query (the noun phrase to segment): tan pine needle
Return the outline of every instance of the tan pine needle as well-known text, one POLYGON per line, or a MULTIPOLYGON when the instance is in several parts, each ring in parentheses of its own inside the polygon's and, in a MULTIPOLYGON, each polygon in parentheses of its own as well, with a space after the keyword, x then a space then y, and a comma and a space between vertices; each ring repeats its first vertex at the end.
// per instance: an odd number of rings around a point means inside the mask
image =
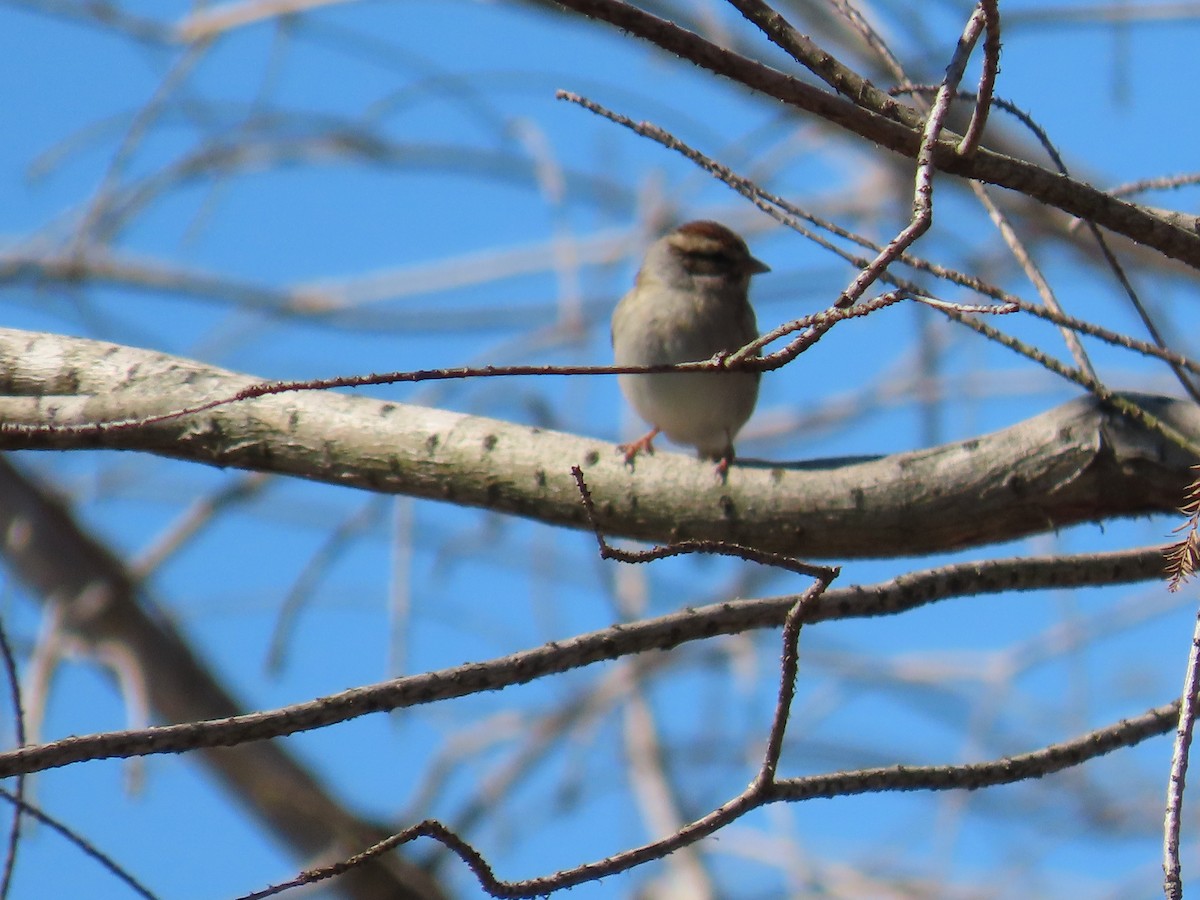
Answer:
MULTIPOLYGON (((1176 528, 1175 532, 1186 532, 1185 540, 1169 545, 1164 551, 1164 556, 1167 562, 1168 586, 1170 591, 1176 591, 1188 580, 1193 577, 1200 566, 1200 477, 1197 477, 1190 485, 1185 503, 1181 510, 1182 514, 1188 517, 1188 521, 1176 528)), ((1194 472, 1200 472, 1200 466, 1192 466, 1194 472)))

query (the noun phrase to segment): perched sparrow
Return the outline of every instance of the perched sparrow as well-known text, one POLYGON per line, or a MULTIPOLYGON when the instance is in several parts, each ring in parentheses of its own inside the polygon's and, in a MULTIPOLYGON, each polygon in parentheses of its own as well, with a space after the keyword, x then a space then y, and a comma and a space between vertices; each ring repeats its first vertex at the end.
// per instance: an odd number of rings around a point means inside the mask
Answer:
MULTIPOLYGON (((682 225, 649 247, 633 288, 618 304, 612 318, 612 338, 616 365, 654 365, 707 360, 720 353, 731 353, 758 337, 755 315, 747 297, 750 277, 770 269, 751 255, 744 240, 725 226, 711 221, 695 221, 682 225)), ((638 441, 622 446, 628 462, 641 450, 653 453, 652 440, 660 432, 676 443, 695 446, 701 457, 716 460, 723 475, 733 457, 733 439, 751 415, 756 404, 760 373, 731 371, 719 373, 664 373, 619 375, 620 385, 628 401, 653 429, 638 441)))

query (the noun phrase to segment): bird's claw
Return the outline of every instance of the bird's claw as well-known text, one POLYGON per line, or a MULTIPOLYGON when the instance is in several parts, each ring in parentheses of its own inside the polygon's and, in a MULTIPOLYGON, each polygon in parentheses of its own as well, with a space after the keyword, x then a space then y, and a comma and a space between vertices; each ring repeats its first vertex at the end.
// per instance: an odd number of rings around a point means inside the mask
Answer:
POLYGON ((656 427, 635 441, 618 445, 618 449, 623 453, 625 465, 632 465, 635 458, 639 453, 654 454, 653 439, 660 433, 660 429, 656 427))

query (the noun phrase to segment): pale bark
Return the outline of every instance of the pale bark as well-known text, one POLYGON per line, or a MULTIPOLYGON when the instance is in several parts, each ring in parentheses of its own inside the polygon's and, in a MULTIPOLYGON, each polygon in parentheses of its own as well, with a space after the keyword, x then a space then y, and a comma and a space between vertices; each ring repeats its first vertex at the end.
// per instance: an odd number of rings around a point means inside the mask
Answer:
MULTIPOLYGON (((68 426, 143 418, 229 396, 257 383, 256 379, 165 354, 70 337, 0 329, 0 449, 125 449, 479 507, 571 527, 588 527, 570 468, 582 467, 605 535, 659 541, 693 538, 725 540, 805 558, 839 559, 917 555, 1003 541, 1083 522, 1177 510, 1195 459, 1086 396, 998 432, 943 446, 877 458, 786 463, 740 460, 722 483, 709 463, 663 451, 626 466, 613 443, 480 417, 328 391, 297 391, 224 404, 202 413, 150 423, 77 430, 68 426), (68 425, 62 430, 19 426, 68 425)), ((1200 436, 1200 412, 1187 402, 1138 395, 1136 401, 1186 435, 1200 436)))

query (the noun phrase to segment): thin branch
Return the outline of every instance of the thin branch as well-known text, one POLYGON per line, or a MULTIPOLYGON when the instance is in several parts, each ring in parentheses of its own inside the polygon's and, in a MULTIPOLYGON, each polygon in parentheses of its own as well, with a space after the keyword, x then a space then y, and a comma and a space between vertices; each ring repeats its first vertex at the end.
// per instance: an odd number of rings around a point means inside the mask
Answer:
MULTIPOLYGON (((748 199, 771 217, 859 269, 865 269, 871 261, 846 251, 801 225, 798 218, 877 254, 882 253, 882 246, 798 207, 784 198, 761 189, 752 181, 737 174, 650 123, 637 123, 590 100, 566 91, 558 91, 558 98, 581 106, 681 154, 748 199)), ((1006 313, 1011 306, 1065 328, 1095 337, 1108 343, 1163 360, 1174 367, 1200 375, 1200 365, 1181 354, 1159 345, 1138 340, 1024 300, 976 277, 947 268, 905 253, 898 260, 906 265, 999 301, 1007 307, 988 311, 1006 313)), ((1036 123, 1026 114, 998 97, 994 104, 1019 118, 1039 136, 1048 152, 1060 167, 1064 165, 1057 151, 1036 123)), ((924 291, 915 283, 898 277, 889 270, 879 277, 920 300, 924 291)), ((772 332, 772 340, 808 325, 799 319, 772 332)), ((933 87, 909 86, 898 90, 933 91, 933 87)), ((761 340, 750 345, 747 353, 770 342, 761 340)), ((903 296, 895 293, 893 300, 880 300, 884 306, 903 296)), ((960 98, 973 96, 960 93, 960 98)))
POLYGON ((1078 369, 1073 369, 1032 346, 1000 331, 983 322, 953 313, 947 313, 952 318, 999 344, 1008 348, 1068 380, 1085 388, 1102 402, 1117 410, 1195 457, 1200 458, 1200 436, 1189 436, 1162 419, 1099 382, 1078 369))
MULTIPOLYGON (((1003 212, 992 198, 984 185, 972 183, 972 190, 983 206, 1019 265, 1035 288, 1047 310, 1061 318, 1066 318, 1065 313, 1050 284, 1003 212)), ((1099 382, 1099 377, 1075 331, 1062 324, 1059 329, 1080 372, 1095 381, 1099 382)))
POLYGON ((1173 190, 1189 186, 1200 184, 1200 173, 1188 173, 1172 176, 1163 176, 1139 179, 1108 188, 1109 193, 1115 196, 1124 196, 1151 191, 1166 190, 1173 190))
MULTIPOLYGON (((756 90, 908 157, 915 159, 921 148, 922 119, 914 108, 874 99, 869 82, 857 75, 843 82, 856 103, 828 93, 760 63, 738 55, 658 17, 616 0, 556 0, 560 5, 611 24, 709 70, 756 90), (864 97, 870 108, 857 105, 864 97)), ((1121 200, 1089 186, 1027 162, 981 148, 970 159, 956 154, 957 137, 938 145, 934 160, 940 171, 1009 188, 1033 199, 1117 232, 1136 242, 1196 267, 1200 267, 1200 235, 1145 208, 1121 200)))
POLYGON ((173 37, 179 42, 186 43, 210 40, 231 31, 269 20, 296 15, 316 9, 344 3, 349 0, 226 0, 226 2, 209 5, 184 17, 175 24, 173 37))
POLYGON ((644 551, 630 552, 612 548, 605 539, 596 518, 593 501, 581 469, 576 466, 571 470, 598 543, 601 559, 615 559, 629 563, 641 563, 687 553, 706 553, 731 556, 815 578, 815 582, 795 602, 787 613, 781 638, 783 647, 779 691, 763 761, 758 778, 762 787, 773 780, 794 695, 798 661, 798 642, 800 631, 810 610, 840 572, 840 568, 814 566, 777 554, 764 554, 754 549, 720 542, 682 541, 644 551))
MULTIPOLYGON (((6 630, 0 621, 0 653, 13 707, 14 732, 17 746, 24 746, 27 742, 25 722, 18 671, 6 630)), ((20 773, 17 777, 13 815, 4 862, 3 875, 0 881, 0 898, 7 898, 10 890, 22 831, 22 804, 25 799, 26 775, 20 773)))
POLYGON ((1198 613, 1188 656, 1183 692, 1181 696, 1168 785, 1164 826, 1163 868, 1164 872, 1164 892, 1167 900, 1182 900, 1183 894, 1179 848, 1183 801, 1190 750, 1197 713, 1200 703, 1200 615, 1198 613))
MULTIPOLYGON (((1098 222, 1087 216, 1079 216, 1080 220, 1088 230, 1107 264, 1156 346, 1164 350, 1169 348, 1136 290, 1100 228, 1098 222)), ((1058 171, 1065 177, 1069 174, 1064 161, 1044 130, 1034 121, 1032 117, 1009 102, 997 98, 992 101, 997 107, 1014 116, 1033 133, 1050 156, 1058 171)), ((1200 404, 1200 388, 1187 376, 1182 368, 1167 360, 1179 383, 1194 401, 1200 404)), ((897 91, 929 91, 933 88, 911 86, 897 91)), ((963 93, 959 96, 970 98, 970 94, 963 93)), ((1137 243, 1141 243, 1136 238, 1126 235, 1137 243)))
POLYGON ((433 838, 454 852, 469 867, 483 890, 492 896, 515 898, 535 897, 608 877, 664 856, 712 834, 755 809, 772 803, 895 791, 975 789, 1012 783, 1069 768, 1122 748, 1135 745, 1169 730, 1178 715, 1178 701, 1067 741, 1024 754, 981 763, 957 766, 902 766, 831 773, 826 775, 766 782, 756 779, 744 792, 666 838, 550 875, 519 881, 507 881, 497 878, 484 856, 459 835, 436 820, 425 820, 349 859, 330 866, 308 870, 296 879, 245 896, 237 900, 260 900, 296 886, 310 884, 342 874, 353 867, 421 837, 433 838))
MULTIPOLYGON (((671 649, 684 643, 760 628, 780 627, 799 598, 795 594, 778 598, 733 601, 618 625, 488 661, 407 676, 273 710, 146 729, 73 737, 0 753, 0 777, 55 768, 87 760, 181 752, 270 739, 332 725, 377 712, 387 712, 529 683, 539 678, 646 651, 671 649)), ((896 615, 944 599, 1017 590, 1127 583, 1162 577, 1162 547, 1112 553, 964 563, 913 573, 876 585, 831 589, 805 606, 804 624, 839 619, 896 615)))
POLYGON ((172 522, 167 525, 151 545, 138 553, 128 564, 130 571, 139 582, 147 579, 163 566, 166 561, 181 551, 222 513, 258 497, 272 482, 271 475, 253 472, 239 475, 208 494, 196 499, 172 522))
POLYGON ((762 31, 765 36, 829 86, 856 105, 888 117, 894 117, 916 126, 915 118, 904 115, 905 111, 891 96, 879 89, 791 25, 782 14, 761 0, 729 0, 730 4, 762 31))
POLYGON ((907 80, 898 58, 891 50, 880 33, 850 0, 829 0, 831 6, 835 8, 876 54, 892 77, 898 82, 907 80))
POLYGON ((828 585, 840 574, 840 568, 810 564, 781 554, 761 551, 755 548, 722 541, 682 540, 640 551, 630 551, 612 547, 605 538, 598 521, 593 500, 585 480, 583 470, 578 466, 572 466, 571 470, 589 523, 598 542, 600 557, 628 563, 645 563, 686 554, 703 553, 737 558, 815 578, 828 585))
MULTIPOLYGON (((773 218, 859 269, 866 269, 872 261, 851 254, 800 225, 792 215, 879 254, 883 254, 882 246, 801 209, 783 198, 761 189, 750 180, 738 175, 654 125, 647 123, 637 123, 578 95, 560 90, 558 98, 572 102, 680 153, 744 196, 773 218)), ((1173 367, 1200 374, 1200 365, 1170 349, 1135 339, 1069 316, 1060 309, 1049 309, 1023 300, 977 278, 904 253, 899 262, 1000 301, 1005 307, 973 312, 1010 312, 1012 307, 1042 318, 1066 329, 1094 336, 1109 343, 1163 360, 1173 367)), ((767 343, 814 323, 804 319, 781 326, 731 358, 739 361, 767 343)), ((811 335, 795 346, 763 359, 762 365, 781 365, 811 345, 821 335, 811 335)), ((886 271, 879 274, 880 279, 895 285, 914 299, 923 300, 920 286, 886 271)), ((904 297, 903 293, 884 295, 870 304, 888 305, 904 297)), ((1068 345, 1074 347, 1079 343, 1068 335, 1068 345)), ((919 91, 925 88, 911 86, 905 89, 919 91)), ((1006 109, 1005 101, 997 100, 996 104, 1006 109)), ((1051 145, 1048 149, 1057 156, 1051 145)))
MULTIPOLYGON (((889 263, 902 255, 902 251, 928 227, 930 189, 927 175, 932 169, 919 167, 913 222, 861 270, 855 281, 837 302, 839 306, 851 305, 871 281, 883 275, 889 263)), ((977 330, 1036 361, 1053 371, 1085 387, 1107 402, 1112 395, 1094 376, 1089 376, 1086 369, 1072 372, 1040 352, 1036 352, 990 328, 980 325, 977 330)), ((1197 453, 1197 446, 1178 432, 1135 407, 1117 404, 1120 408, 1190 452, 1197 453)), ((1100 234, 1095 230, 1096 237, 1112 268, 1122 282, 1135 305, 1141 306, 1123 271, 1100 234)), ((615 115, 577 96, 559 92, 560 98, 571 100, 615 119, 615 115)), ((950 78, 962 72, 956 67, 948 71, 947 80, 938 91, 938 99, 948 101, 950 78)), ((932 113, 926 124, 926 139, 936 138, 937 119, 932 113)), ((1175 366, 1175 370, 1189 391, 1196 392, 1195 386, 1184 376, 1182 367, 1175 366)), ((797 343, 796 352, 804 349, 820 336, 819 332, 809 336, 806 343, 797 343)), ((960 51, 955 62, 965 66, 966 44, 960 44, 960 51)), ((1148 323, 1160 349, 1165 349, 1152 324, 1148 323)), ((652 127, 632 126, 641 133, 649 132, 652 127)), ((975 327, 968 318, 951 315, 958 320, 975 327)), ((753 189, 756 199, 763 196, 762 192, 753 189)), ((1083 365, 1090 368, 1086 356, 1082 356, 1083 365)), ((667 136, 671 146, 680 143, 667 136)), ((1076 341, 1068 340, 1073 347, 1079 346, 1076 341)), ((928 141, 922 145, 927 148, 933 146, 928 141)), ((1061 311, 1051 311, 1058 314, 1061 319, 1061 311)), ((934 111, 939 108, 935 101, 934 111)))
POLYGON ((895 766, 780 780, 772 792, 772 799, 792 801, 888 791, 943 790, 973 790, 1038 778, 1078 766, 1084 762, 1169 732, 1178 722, 1179 704, 1177 700, 1151 709, 1140 715, 1031 752, 976 764, 939 766, 895 766))
POLYGON ((900 231, 868 266, 864 268, 833 305, 844 308, 854 305, 887 268, 929 230, 933 214, 933 176, 935 169, 935 155, 944 125, 971 52, 983 26, 974 14, 960 39, 942 82, 927 115, 916 160, 917 165, 912 217, 908 226, 900 231))
POLYGON ((376 496, 371 498, 358 509, 335 524, 310 555, 288 591, 278 612, 270 638, 264 667, 268 674, 278 675, 285 666, 288 643, 293 634, 298 616, 322 577, 339 557, 351 547, 352 541, 375 527, 387 507, 387 497, 376 496))
MULTIPOLYGON (((580 467, 571 468, 584 508, 595 532, 601 557, 639 563, 691 552, 704 552, 735 556, 818 578, 791 607, 786 618, 782 636, 783 648, 779 694, 760 774, 741 797, 701 820, 675 829, 672 834, 650 845, 545 878, 514 885, 498 881, 481 855, 453 833, 432 821, 421 824, 464 859, 488 892, 496 896, 522 896, 543 894, 588 881, 682 850, 758 805, 756 797, 765 796, 773 780, 794 692, 797 667, 797 643, 806 610, 819 598, 838 571, 825 567, 814 567, 773 554, 765 555, 748 548, 710 542, 686 541, 635 554, 617 550, 608 545, 597 523, 593 502, 580 467)), ((382 842, 351 859, 319 869, 306 871, 290 882, 248 896, 255 898, 271 896, 293 886, 308 885, 344 872, 402 843, 411 829, 382 842)))
MULTIPOLYGON (((653 707, 641 685, 641 675, 636 665, 623 665, 621 669, 629 686, 622 713, 621 729, 624 740, 626 771, 624 776, 644 822, 643 829, 651 836, 671 835, 687 822, 676 787, 668 776, 668 762, 671 757, 670 747, 664 747, 659 735, 653 707)), ((700 900, 714 900, 719 896, 711 873, 706 868, 700 847, 683 847, 663 859, 663 878, 679 896, 700 900)))
POLYGON ((162 114, 170 97, 182 87, 194 69, 206 55, 209 46, 208 42, 196 42, 173 62, 168 73, 156 87, 153 95, 137 112, 109 162, 101 181, 83 214, 72 238, 74 254, 94 242, 96 227, 102 220, 118 185, 134 154, 148 133, 151 126, 162 114))
POLYGON ((89 840, 76 833, 73 829, 36 807, 0 787, 0 797, 27 815, 56 832, 106 869, 133 891, 147 900, 157 900, 157 895, 152 892, 114 860, 100 850, 89 840))
POLYGON ((998 0, 981 0, 971 20, 982 17, 986 31, 981 75, 971 119, 962 139, 955 149, 960 156, 969 157, 976 153, 985 128, 993 97, 995 82, 999 72, 999 60, 1001 49, 1001 30, 998 0))
MULTIPOLYGON (((6 562, 35 595, 49 604, 55 633, 107 661, 114 661, 149 693, 147 699, 161 720, 183 723, 186 732, 195 720, 218 720, 239 714, 240 708, 164 616, 149 611, 129 572, 102 543, 83 531, 63 504, 12 466, 7 455, 0 459, 0 534, 22 534, 22 540, 6 543, 6 562)), ((277 742, 201 752, 199 760, 234 793, 244 798, 245 807, 301 858, 339 846, 347 851, 379 837, 379 829, 351 814, 335 800, 322 782, 277 742)), ((431 898, 444 895, 434 880, 413 864, 398 857, 375 870, 364 870, 347 888, 348 896, 431 898)), ((19 767, 0 776, 18 775, 19 767)), ((154 728, 126 733, 152 733, 154 728)), ((23 753, 28 747, 8 752, 23 753)))
POLYGON ((755 781, 756 788, 765 790, 775 779, 779 760, 795 694, 795 685, 799 663, 799 651, 798 644, 800 633, 811 608, 828 589, 827 580, 819 580, 808 588, 791 607, 785 620, 781 640, 783 649, 780 670, 778 695, 761 767, 755 781))

